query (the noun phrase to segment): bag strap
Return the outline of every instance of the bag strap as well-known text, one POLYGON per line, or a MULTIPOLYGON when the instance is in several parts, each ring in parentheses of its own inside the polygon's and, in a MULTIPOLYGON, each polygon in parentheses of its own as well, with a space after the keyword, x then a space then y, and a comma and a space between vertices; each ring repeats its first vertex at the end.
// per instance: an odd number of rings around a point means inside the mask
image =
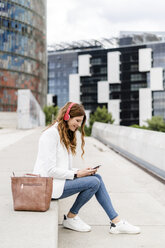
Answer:
MULTIPOLYGON (((40 174, 37 174, 27 173, 23 175, 25 176, 23 177, 30 177, 28 176, 33 177, 41 177, 40 174)), ((15 177, 15 173, 13 172, 12 171, 13 177, 15 177)))
POLYGON ((40 174, 35 174, 28 173, 24 174, 25 178, 26 176, 29 177, 27 176, 36 177, 40 177, 40 174))

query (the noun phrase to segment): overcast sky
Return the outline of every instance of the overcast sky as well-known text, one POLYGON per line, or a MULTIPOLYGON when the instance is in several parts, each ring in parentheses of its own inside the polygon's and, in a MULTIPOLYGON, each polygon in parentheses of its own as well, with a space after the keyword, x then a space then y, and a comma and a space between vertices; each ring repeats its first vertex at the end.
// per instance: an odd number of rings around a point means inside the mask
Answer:
POLYGON ((47 0, 47 41, 49 45, 54 43, 58 43, 64 41, 74 41, 86 39, 92 39, 109 38, 113 36, 118 36, 120 31, 165 31, 165 0, 158 0, 154 1, 148 0, 47 0))

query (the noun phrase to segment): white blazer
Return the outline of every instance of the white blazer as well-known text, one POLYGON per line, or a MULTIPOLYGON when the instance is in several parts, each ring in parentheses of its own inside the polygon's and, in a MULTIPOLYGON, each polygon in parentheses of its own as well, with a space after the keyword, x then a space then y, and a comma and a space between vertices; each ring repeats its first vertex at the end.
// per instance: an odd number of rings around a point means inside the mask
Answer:
POLYGON ((53 177, 53 187, 52 198, 58 198, 62 195, 64 187, 65 181, 67 179, 73 180, 74 178, 74 173, 79 169, 75 168, 72 169, 72 154, 68 152, 65 146, 61 144, 60 140, 60 136, 57 128, 58 124, 57 121, 55 124, 43 132, 39 140, 39 144, 38 153, 36 161, 34 168, 33 173, 38 174, 42 176, 49 177, 53 177))

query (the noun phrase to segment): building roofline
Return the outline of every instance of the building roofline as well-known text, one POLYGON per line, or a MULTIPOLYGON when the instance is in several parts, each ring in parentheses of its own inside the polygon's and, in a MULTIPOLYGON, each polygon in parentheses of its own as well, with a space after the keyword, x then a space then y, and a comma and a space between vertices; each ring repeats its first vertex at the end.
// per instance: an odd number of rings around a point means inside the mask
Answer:
POLYGON ((150 45, 159 44, 165 44, 165 41, 152 41, 154 42, 149 42, 138 44, 134 44, 119 46, 111 48, 105 48, 101 47, 95 48, 77 49, 73 50, 55 51, 48 51, 48 55, 66 54, 67 53, 77 53, 90 51, 93 50, 91 51, 102 50, 111 50, 124 48, 133 47, 137 47, 150 45))

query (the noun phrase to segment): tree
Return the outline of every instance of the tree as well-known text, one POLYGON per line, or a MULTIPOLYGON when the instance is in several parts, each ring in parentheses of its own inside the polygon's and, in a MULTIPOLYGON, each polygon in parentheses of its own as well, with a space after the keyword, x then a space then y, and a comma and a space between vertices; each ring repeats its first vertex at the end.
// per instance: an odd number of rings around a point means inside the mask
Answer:
POLYGON ((107 109, 104 105, 103 108, 97 107, 96 111, 92 114, 90 116, 89 123, 89 127, 85 126, 85 132, 87 136, 90 136, 91 135, 92 127, 95 121, 100 122, 107 123, 111 123, 111 125, 114 121, 113 117, 112 119, 112 114, 107 112, 109 111, 107 109))
POLYGON ((46 117, 46 125, 51 124, 53 120, 57 117, 58 111, 59 110, 58 106, 53 107, 55 106, 45 106, 43 109, 44 112, 46 117))
POLYGON ((164 121, 162 116, 153 116, 152 119, 149 120, 148 118, 147 121, 146 121, 148 125, 148 129, 151 130, 165 132, 165 121, 164 121))
POLYGON ((146 124, 147 122, 148 126, 140 126, 136 124, 129 126, 132 127, 144 129, 150 130, 157 131, 165 132, 165 120, 164 122, 163 117, 159 116, 154 116, 150 119, 147 119, 146 124))

